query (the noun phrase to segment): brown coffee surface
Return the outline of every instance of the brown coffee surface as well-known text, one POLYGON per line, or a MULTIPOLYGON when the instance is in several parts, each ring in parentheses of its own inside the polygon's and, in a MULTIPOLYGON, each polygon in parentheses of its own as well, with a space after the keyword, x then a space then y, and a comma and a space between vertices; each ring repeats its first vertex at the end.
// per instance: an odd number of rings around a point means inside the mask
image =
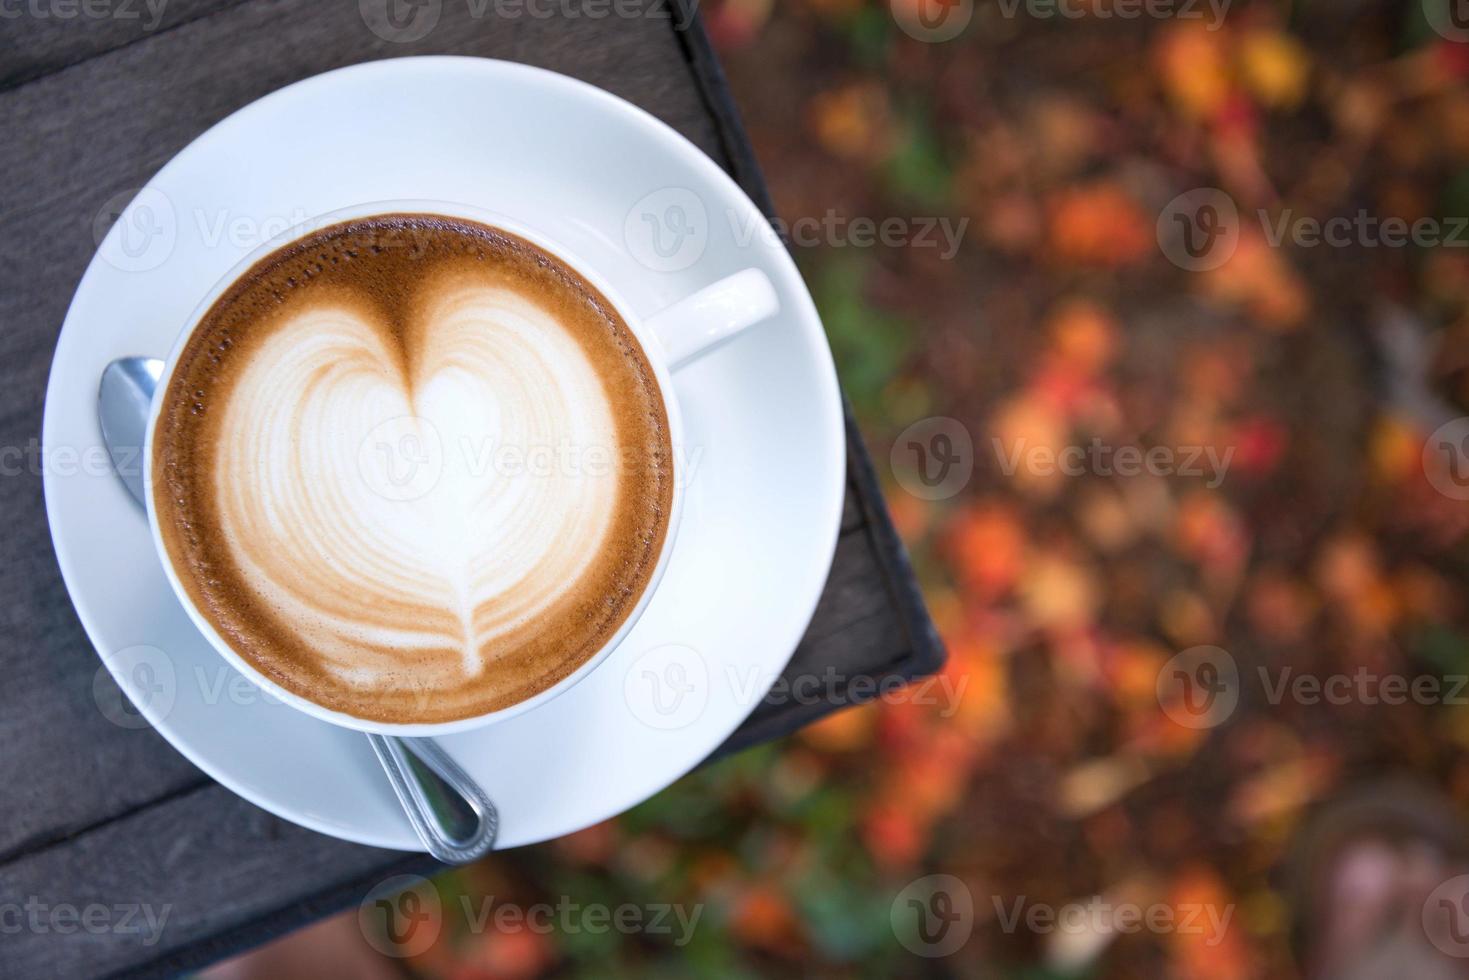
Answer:
POLYGON ((514 235, 476 222, 433 215, 395 214, 348 221, 311 234, 263 258, 214 301, 182 351, 164 396, 152 446, 153 502, 168 558, 194 605, 238 655, 286 689, 320 705, 363 719, 394 723, 436 723, 476 716, 521 702, 565 678, 603 647, 629 617, 649 584, 668 532, 674 477, 669 425, 654 372, 635 337, 605 297, 562 261, 514 235))

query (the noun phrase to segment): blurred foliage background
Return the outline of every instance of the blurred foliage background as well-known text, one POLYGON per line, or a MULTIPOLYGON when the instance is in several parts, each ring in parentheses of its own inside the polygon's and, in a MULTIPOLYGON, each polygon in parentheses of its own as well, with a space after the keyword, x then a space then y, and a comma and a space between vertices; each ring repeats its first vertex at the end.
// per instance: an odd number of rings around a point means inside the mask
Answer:
POLYGON ((1469 47, 1439 36, 1418 1, 1234 2, 1224 18, 1104 18, 1104 0, 1067 3, 1080 16, 1035 16, 1030 5, 979 0, 961 37, 926 44, 901 31, 889 3, 866 0, 727 0, 702 7, 782 218, 969 219, 959 248, 859 246, 833 235, 791 246, 823 313, 840 368, 951 657, 945 674, 962 696, 936 704, 876 703, 700 771, 625 816, 554 843, 508 853, 438 880, 448 905, 461 892, 508 902, 679 903, 704 907, 691 943, 681 949, 656 936, 471 932, 448 916, 448 937, 407 963, 420 977, 901 976, 1241 978, 1294 976, 1282 869, 1302 821, 1324 800, 1388 773, 1407 774, 1469 808, 1469 712, 1440 704, 1273 704, 1249 686, 1228 723, 1203 730, 1178 724, 1159 708, 1158 671, 1181 649, 1217 644, 1248 674, 1263 665, 1328 676, 1362 669, 1414 677, 1469 672, 1469 506, 1432 489, 1421 457, 1428 432, 1469 410, 1469 248, 1274 244, 1255 216, 1453 218, 1469 215, 1469 47), (1235 910, 1224 936, 1006 930, 993 899, 1060 905, 1096 896, 1147 903, 1207 903, 1235 910), (1083 447, 1097 438, 1112 446, 1205 447, 1232 453, 1226 477, 1067 475, 1001 467, 993 446, 1083 447), (957 875, 975 896, 975 933, 952 957, 919 960, 895 941, 889 909, 907 883, 935 871, 957 875), (917 419, 954 418, 972 434, 977 466, 962 494, 931 503, 903 491, 887 461, 898 435, 917 419), (1167 260, 1156 230, 1168 201, 1201 186, 1225 190, 1245 216, 1237 250, 1219 269, 1192 273, 1167 260))

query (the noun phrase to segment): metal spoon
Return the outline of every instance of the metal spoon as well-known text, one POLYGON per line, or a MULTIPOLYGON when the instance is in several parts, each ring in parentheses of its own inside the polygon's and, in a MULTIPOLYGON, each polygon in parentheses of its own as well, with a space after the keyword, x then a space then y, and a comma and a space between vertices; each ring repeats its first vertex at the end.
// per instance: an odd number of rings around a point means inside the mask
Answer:
MULTIPOLYGON (((369 733, 368 738, 418 836, 430 855, 447 864, 463 864, 477 859, 492 850, 498 827, 498 812, 487 796, 432 739, 386 736, 369 733)), ((98 393, 98 415, 104 440, 119 478, 138 504, 146 509, 142 452, 151 402, 165 365, 161 360, 135 357, 114 360, 103 372, 98 393)))

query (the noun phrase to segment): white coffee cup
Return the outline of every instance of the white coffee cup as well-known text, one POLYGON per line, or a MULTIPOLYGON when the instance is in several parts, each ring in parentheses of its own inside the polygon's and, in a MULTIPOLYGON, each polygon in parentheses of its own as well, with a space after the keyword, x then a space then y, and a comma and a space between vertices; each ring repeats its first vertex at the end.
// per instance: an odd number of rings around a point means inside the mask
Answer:
POLYGON ((670 374, 746 329, 777 314, 781 304, 766 274, 753 267, 726 277, 652 316, 639 317, 598 272, 557 242, 513 219, 466 205, 426 200, 382 201, 334 211, 294 227, 250 253, 226 274, 194 310, 168 357, 150 411, 144 452, 147 513, 154 543, 170 584, 192 621, 219 654, 247 679, 283 702, 324 721, 355 730, 410 737, 446 735, 503 720, 532 709, 570 688, 602 663, 627 636, 658 588, 676 538, 688 476, 684 471, 682 421, 670 374), (164 545, 153 492, 153 442, 161 408, 179 356, 216 300, 260 259, 303 236, 344 221, 394 213, 427 213, 467 219, 503 229, 536 245, 579 273, 609 300, 640 343, 654 371, 669 424, 674 453, 673 496, 667 531, 654 571, 630 615, 603 647, 567 677, 530 698, 493 712, 448 722, 399 724, 373 721, 330 709, 283 688, 256 669, 232 648, 191 600, 164 545))

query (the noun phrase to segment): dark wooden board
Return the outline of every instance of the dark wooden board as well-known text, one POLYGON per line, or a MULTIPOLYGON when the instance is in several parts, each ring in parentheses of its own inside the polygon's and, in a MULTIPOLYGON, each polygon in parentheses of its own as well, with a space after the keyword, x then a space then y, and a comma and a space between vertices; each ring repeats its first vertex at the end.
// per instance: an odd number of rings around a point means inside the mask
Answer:
MULTIPOLYGON (((93 217, 111 196, 137 187, 196 135, 232 111, 292 81, 340 66, 383 57, 447 53, 509 58, 577 76, 627 98, 672 125, 727 169, 769 213, 768 197, 702 29, 676 30, 683 17, 509 19, 473 15, 467 0, 442 0, 440 20, 428 36, 414 43, 386 42, 367 29, 356 0, 171 0, 154 31, 126 18, 13 19, 0 22, 0 160, 8 184, 0 206, 0 447, 20 447, 0 461, 0 509, 9 521, 0 573, 0 741, 0 913, 11 905, 168 904, 169 916, 159 942, 146 946, 137 935, 0 931, 0 976, 86 976, 122 971, 169 973, 207 962, 359 900, 372 883, 399 869, 429 870, 428 859, 346 844, 305 831, 260 811, 203 776, 150 730, 124 731, 100 716, 91 693, 98 662, 63 589, 46 528, 39 473, 25 462, 39 437, 44 391, 52 350, 74 288, 94 250, 93 217)), ((935 670, 943 656, 884 508, 860 437, 850 425, 850 485, 837 557, 824 597, 787 674, 834 670, 843 676, 912 677, 935 670)), ((771 702, 762 705, 720 754, 788 733, 839 706, 771 702)), ((669 10, 649 0, 650 15, 669 10)))

